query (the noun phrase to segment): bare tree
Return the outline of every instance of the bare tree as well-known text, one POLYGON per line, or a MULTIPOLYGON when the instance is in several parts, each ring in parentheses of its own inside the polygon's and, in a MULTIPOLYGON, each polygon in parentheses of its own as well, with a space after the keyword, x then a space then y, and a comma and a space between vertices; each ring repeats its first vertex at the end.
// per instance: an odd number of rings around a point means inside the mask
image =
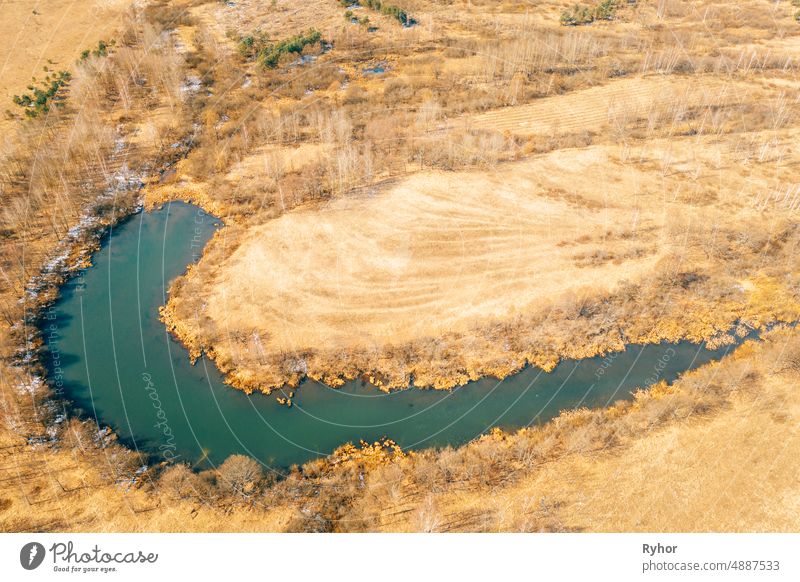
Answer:
POLYGON ((218 469, 219 483, 221 488, 231 493, 242 495, 248 495, 257 487, 263 476, 262 467, 257 461, 248 456, 235 454, 228 457, 218 469))
POLYGON ((438 531, 441 525, 440 515, 433 496, 429 494, 417 510, 415 514, 415 529, 420 532, 429 533, 438 531))
POLYGON ((169 495, 175 499, 186 499, 194 497, 202 498, 208 495, 203 482, 191 469, 188 465, 181 463, 170 467, 163 472, 159 480, 159 486, 169 495))

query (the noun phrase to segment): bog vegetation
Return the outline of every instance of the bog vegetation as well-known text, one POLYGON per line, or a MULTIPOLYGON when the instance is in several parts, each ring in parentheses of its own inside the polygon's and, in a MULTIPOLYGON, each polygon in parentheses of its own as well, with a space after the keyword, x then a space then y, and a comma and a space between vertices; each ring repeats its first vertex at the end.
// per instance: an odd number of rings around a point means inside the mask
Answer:
MULTIPOLYGON (((239 455, 214 468, 162 464, 120 445, 111 430, 73 415, 64 396, 45 381, 42 341, 36 326, 64 278, 84 267, 103 230, 143 203, 187 198, 226 220, 226 236, 212 242, 196 272, 230 257, 251 232, 302 205, 308 211, 340 198, 353 204, 383 195, 386 187, 419 172, 491 174, 508 164, 558 158, 562 167, 542 176, 541 203, 596 215, 613 211, 618 189, 637 195, 625 206, 637 214, 636 228, 586 231, 544 250, 569 257, 571 273, 640 260, 666 240, 684 240, 677 253, 662 257, 650 279, 629 281, 612 293, 565 294, 538 315, 513 317, 485 328, 484 345, 503 351, 497 362, 512 369, 534 343, 559 358, 581 340, 593 350, 621 340, 620 321, 640 337, 685 337, 689 330, 723 343, 731 321, 755 326, 797 318, 799 283, 794 269, 799 233, 780 186, 793 181, 797 109, 789 91, 799 66, 790 42, 797 30, 792 4, 752 0, 738 3, 600 2, 570 13, 576 22, 561 21, 562 2, 537 2, 533 18, 515 6, 484 2, 363 4, 404 24, 373 31, 344 22, 335 2, 218 3, 199 0, 152 0, 131 10, 110 42, 18 97, 29 119, 4 142, 0 160, 0 311, 0 386, 3 402, 0 430, 0 523, 4 531, 118 530, 454 531, 797 530, 796 487, 798 348, 797 330, 782 327, 737 351, 736 356, 602 410, 571 410, 552 423, 511 434, 494 432, 463 447, 406 454, 390 440, 344 446, 328 458, 282 471, 239 455), (589 91, 629 79, 633 97, 652 75, 675 82, 673 92, 643 94, 644 107, 589 91), (682 209, 656 231, 640 221, 664 200, 682 209), (726 87, 699 101, 684 90, 709 78, 726 80, 726 87), (576 186, 585 181, 607 185, 609 200, 600 207, 576 186), (590 165, 605 159, 615 178, 590 165), (612 18, 601 26, 562 26, 612 18), (686 513, 674 510, 677 495, 686 513)), ((180 325, 198 318, 203 331, 231 345, 231 354, 256 354, 251 361, 230 359, 241 370, 264 359, 249 334, 216 325, 184 281, 174 288, 171 305, 180 325)), ((429 362, 433 378, 453 370, 470 374, 463 355, 438 337, 372 355, 383 362, 429 362)), ((285 352, 271 369, 290 375, 306 369, 314 352, 285 352)))
POLYGON ((603 0, 595 6, 591 6, 584 4, 576 4, 561 13, 560 21, 562 25, 569 26, 575 26, 589 24, 597 20, 605 20, 609 21, 614 19, 619 0, 603 0))
POLYGON ((39 86, 33 85, 28 86, 29 93, 13 96, 13 102, 23 109, 25 115, 30 118, 35 118, 41 114, 49 112, 51 105, 55 105, 59 107, 64 107, 63 101, 64 97, 62 90, 69 82, 71 75, 68 71, 64 70, 57 72, 47 72, 45 79, 41 81, 39 86))
POLYGON ((291 54, 300 55, 307 47, 322 43, 322 36, 320 32, 312 29, 303 34, 299 34, 285 40, 277 42, 270 42, 264 33, 257 31, 240 39, 238 47, 240 54, 248 58, 256 60, 265 67, 275 68, 283 56, 291 54))
POLYGON ((411 18, 405 10, 395 5, 384 3, 380 0, 351 0, 339 0, 341 5, 349 9, 348 11, 352 17, 352 8, 364 6, 370 9, 393 18, 405 27, 413 26, 417 22, 411 18))

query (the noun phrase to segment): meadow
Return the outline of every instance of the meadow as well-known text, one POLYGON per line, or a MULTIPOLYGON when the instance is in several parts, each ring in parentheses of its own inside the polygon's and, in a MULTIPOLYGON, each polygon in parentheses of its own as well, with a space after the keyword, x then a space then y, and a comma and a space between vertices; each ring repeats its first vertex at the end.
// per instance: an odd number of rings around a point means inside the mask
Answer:
POLYGON ((0 160, 0 394, 0 528, 4 531, 797 531, 798 380, 800 291, 794 258, 797 246, 797 80, 800 29, 792 2, 640 0, 636 2, 525 2, 397 0, 398 7, 346 7, 334 0, 307 3, 191 0, 104 3, 105 8, 42 0, 31 13, 16 2, 2 26, 21 31, 0 55, 5 83, 0 160), (239 455, 212 469, 157 463, 119 443, 111 430, 76 415, 45 373, 41 321, 63 281, 84 269, 107 228, 133 212, 172 200, 192 201, 224 221, 196 266, 173 284, 161 318, 195 357, 206 353, 226 375, 232 389, 267 392, 310 376, 334 386, 360 376, 387 390, 409 385, 448 389, 484 375, 503 377, 531 364, 549 370, 561 359, 610 354, 628 344, 690 339, 721 346, 754 329, 763 333, 729 357, 604 409, 567 411, 550 423, 512 433, 494 431, 462 447, 405 452, 390 441, 345 444, 331 456, 279 473, 239 455))

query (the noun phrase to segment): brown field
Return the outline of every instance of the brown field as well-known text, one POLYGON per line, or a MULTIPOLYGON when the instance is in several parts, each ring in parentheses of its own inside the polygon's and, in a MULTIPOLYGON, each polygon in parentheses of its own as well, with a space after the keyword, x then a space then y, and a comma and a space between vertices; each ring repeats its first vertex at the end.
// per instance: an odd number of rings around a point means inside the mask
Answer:
POLYGON ((325 144, 316 144, 310 143, 300 145, 296 147, 271 145, 260 147, 251 154, 233 166, 226 177, 231 182, 235 184, 244 180, 263 179, 270 174, 288 172, 299 172, 307 165, 315 162, 329 154, 325 144))
MULTIPOLYGON (((15 107, 11 102, 12 95, 23 93, 33 77, 40 79, 45 77, 44 66, 52 70, 70 69, 83 50, 96 48, 99 39, 111 40, 122 23, 123 15, 131 4, 131 0, 88 0, 82 3, 71 0, 1 0, 0 5, 3 17, 0 22, 0 76, 3 80, 0 92, 0 111, 14 111, 15 107)), ((12 121, 5 113, 0 119, 0 132, 10 131, 12 121)))
POLYGON ((57 294, 58 283, 86 262, 102 231, 137 206, 179 199, 196 202, 226 222, 197 265, 175 283, 162 317, 195 356, 205 350, 238 389, 265 390, 312 375, 332 385, 362 375, 385 388, 415 383, 445 389, 484 375, 506 376, 528 363, 549 369, 561 358, 601 354, 633 342, 688 339, 723 344, 736 332, 800 319, 797 212, 799 28, 790 2, 641 1, 620 7, 615 20, 576 27, 559 26, 559 13, 573 1, 519 2, 398 0, 419 22, 407 30, 385 15, 368 13, 373 29, 347 21, 337 0, 220 3, 203 0, 82 2, 2 2, 0 57, 5 106, 46 65, 74 73, 62 96, 66 107, 34 120, 4 119, 0 161, 0 418, 0 531, 798 531, 800 337, 796 329, 779 327, 727 358, 602 410, 565 412, 552 423, 511 434, 495 432, 462 447, 405 454, 387 443, 362 448, 346 445, 330 457, 273 476, 257 467, 244 488, 231 485, 252 460, 235 458, 212 470, 157 465, 120 445, 89 420, 57 419, 59 404, 43 379, 36 316, 57 294), (316 27, 330 45, 308 47, 268 68, 238 52, 238 39, 260 31, 274 43, 316 27), (75 63, 80 52, 111 36, 119 41, 109 56, 75 63), (86 220, 95 226, 76 237, 69 230, 86 220))
POLYGON ((800 475, 798 433, 792 421, 798 414, 797 402, 780 379, 770 386, 759 385, 762 391, 754 396, 734 397, 728 409, 713 417, 675 425, 634 442, 625 451, 608 451, 594 456, 572 455, 537 472, 518 484, 489 499, 451 495, 438 502, 438 509, 444 514, 475 515, 481 512, 497 515, 497 522, 490 522, 489 529, 499 531, 523 529, 527 520, 544 517, 557 529, 569 531, 650 531, 663 528, 669 531, 797 531, 798 492, 793 485, 800 475), (772 408, 779 402, 785 411, 777 415, 772 408), (591 516, 591 525, 587 527, 587 516, 591 516))
MULTIPOLYGON (((617 348, 621 339, 638 342, 681 338, 710 339, 742 320, 758 326, 776 320, 793 320, 800 312, 790 287, 784 287, 783 314, 754 299, 755 281, 769 270, 790 268, 792 242, 773 264, 765 264, 760 247, 735 250, 739 268, 735 277, 712 257, 714 230, 745 237, 754 230, 769 238, 788 226, 796 210, 789 206, 762 211, 761 200, 778 191, 785 174, 772 164, 740 166, 740 139, 685 138, 653 139, 634 147, 604 146, 564 150, 498 166, 490 171, 420 172, 372 192, 351 196, 315 208, 292 211, 264 225, 233 232, 239 246, 222 261, 215 254, 195 267, 172 298, 167 315, 195 352, 206 348, 237 387, 267 390, 298 378, 276 363, 287 354, 304 354, 308 375, 333 383, 366 371, 387 387, 404 386, 413 373, 417 383, 447 388, 487 374, 505 376, 526 361, 547 366, 553 356, 584 356, 617 348), (554 351, 551 342, 571 315, 561 309, 570 302, 583 305, 620 294, 622 287, 646 288, 665 268, 706 278, 705 286, 725 291, 726 300, 703 305, 696 290, 678 288, 674 300, 681 304, 680 311, 665 304, 649 323, 618 313, 616 325, 587 339, 563 337, 554 351), (448 355, 427 359, 424 344, 446 336, 448 355), (692 305, 695 321, 684 325, 686 304, 692 305), (497 328, 506 331, 505 341, 492 346, 497 328), (358 363, 339 367, 342 353, 358 363), (520 348, 509 360, 508 342, 520 348), (534 341, 532 330, 548 332, 534 341)), ((769 132, 787 170, 796 162, 789 149, 795 132, 769 132)), ((765 143, 767 135, 750 134, 755 143, 765 143)))
POLYGON ((660 76, 624 79, 612 81, 606 85, 578 91, 561 96, 542 99, 533 103, 498 109, 457 120, 453 124, 472 128, 505 132, 526 136, 601 130, 613 126, 622 126, 634 120, 656 116, 668 109, 687 109, 719 107, 749 101, 753 93, 747 86, 733 80, 710 77, 688 78, 660 76))
MULTIPOLYGON (((603 281, 603 291, 613 290, 622 279, 638 280, 660 257, 641 240, 622 244, 622 259, 574 269, 576 255, 591 255, 597 247, 591 236, 624 231, 633 221, 636 208, 604 207, 603 193, 563 192, 540 179, 562 162, 550 156, 541 163, 514 163, 494 172, 418 173, 377 194, 338 200, 322 209, 293 212, 247 233, 239 247, 217 272, 215 287, 208 292, 208 312, 221 315, 216 323, 223 329, 240 330, 249 322, 262 331, 269 349, 294 351, 323 346, 346 351, 350 346, 379 347, 388 340, 402 342, 452 332, 465 332, 483 320, 501 318, 603 281), (240 297, 231 297, 235 287, 240 297)), ((645 229, 652 225, 650 216, 641 220, 645 229)), ((592 168, 602 165, 604 160, 587 162, 592 168)), ((580 152, 588 159, 602 152, 580 152)))
MULTIPOLYGON (((334 385, 363 374, 384 387, 403 387, 413 375, 417 384, 447 388, 487 374, 503 377, 529 362, 548 368, 564 356, 581 357, 619 348, 625 341, 724 340, 724 333, 739 320, 758 326, 795 317, 797 302, 792 288, 779 283, 789 262, 790 242, 780 252, 781 268, 766 273, 761 243, 732 249, 739 276, 712 259, 714 232, 723 232, 728 240, 776 235, 788 227, 794 208, 755 211, 762 198, 776 195, 794 162, 789 149, 796 103, 789 95, 793 52, 772 47, 761 52, 751 38, 765 36, 755 27, 729 29, 724 50, 701 50, 701 46, 719 45, 720 38, 695 36, 697 56, 669 52, 660 39, 642 53, 629 36, 633 22, 653 16, 644 7, 627 17, 618 38, 603 24, 594 36, 579 31, 571 38, 527 38, 526 24, 556 34, 551 20, 525 17, 525 24, 509 26, 496 42, 475 46, 475 30, 492 27, 484 10, 474 17, 481 25, 469 32, 436 10, 432 17, 465 52, 445 52, 438 64, 409 51, 393 30, 381 26, 372 40, 399 44, 395 54, 382 57, 389 77, 368 78, 338 56, 319 56, 320 75, 329 59, 350 81, 346 90, 340 76, 303 97, 291 113, 281 98, 271 111, 248 111, 273 138, 252 153, 234 154, 229 141, 223 154, 233 163, 222 178, 199 176, 205 166, 182 163, 176 183, 147 192, 153 204, 177 196, 200 203, 235 224, 208 246, 206 258, 175 286, 163 318, 194 354, 208 352, 236 387, 266 390, 310 376, 334 385), (783 296, 784 314, 753 298, 751 277, 783 296), (268 151, 300 151, 325 146, 327 156, 304 155, 302 168, 268 151), (536 86, 536 72, 560 67, 586 68, 572 77, 552 74, 536 86), (631 317, 650 301, 651 321, 631 317), (573 312, 593 311, 595 328, 573 312), (681 276, 703 283, 681 288, 681 276), (615 78, 621 68, 642 73, 615 78)), ((692 36, 694 12, 667 12, 677 31, 692 36)), ((373 48, 351 52, 352 59, 373 65, 373 48)), ((302 8, 285 16, 296 27, 311 16, 302 8)), ((412 41, 430 47, 431 32, 423 28, 412 41)), ((248 5, 241 15, 251 28, 259 22, 248 5)), ((329 30, 336 27, 327 9, 318 21, 329 30)), ((291 79, 274 91, 296 93, 291 79)), ((339 44, 356 42, 349 30, 339 44)))

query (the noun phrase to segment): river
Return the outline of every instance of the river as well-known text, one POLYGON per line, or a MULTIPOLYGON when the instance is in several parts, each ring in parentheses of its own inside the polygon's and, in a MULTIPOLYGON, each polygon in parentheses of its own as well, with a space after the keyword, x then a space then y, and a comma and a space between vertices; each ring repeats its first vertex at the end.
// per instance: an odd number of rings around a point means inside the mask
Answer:
POLYGON ((548 421, 565 409, 605 406, 619 399, 631 398, 631 390, 660 380, 673 381, 680 373, 723 356, 729 348, 713 350, 689 342, 631 347, 610 356, 564 361, 550 374, 532 366, 501 381, 488 377, 447 392, 412 388, 387 394, 358 380, 334 389, 313 381, 304 381, 295 392, 292 409, 277 403, 274 395, 247 395, 224 384, 214 364, 203 357, 193 366, 184 347, 172 339, 158 318, 158 308, 166 302, 169 283, 200 257, 203 247, 219 226, 219 221, 190 204, 172 203, 156 211, 138 213, 113 229, 93 259, 93 266, 63 285, 60 300, 45 315, 50 365, 58 364, 64 396, 72 402, 77 413, 111 427, 128 446, 154 454, 156 460, 183 460, 200 467, 217 465, 234 452, 253 456, 268 466, 283 468, 324 455, 346 442, 390 437, 404 447, 413 448, 462 444, 494 427, 512 429, 548 421))

